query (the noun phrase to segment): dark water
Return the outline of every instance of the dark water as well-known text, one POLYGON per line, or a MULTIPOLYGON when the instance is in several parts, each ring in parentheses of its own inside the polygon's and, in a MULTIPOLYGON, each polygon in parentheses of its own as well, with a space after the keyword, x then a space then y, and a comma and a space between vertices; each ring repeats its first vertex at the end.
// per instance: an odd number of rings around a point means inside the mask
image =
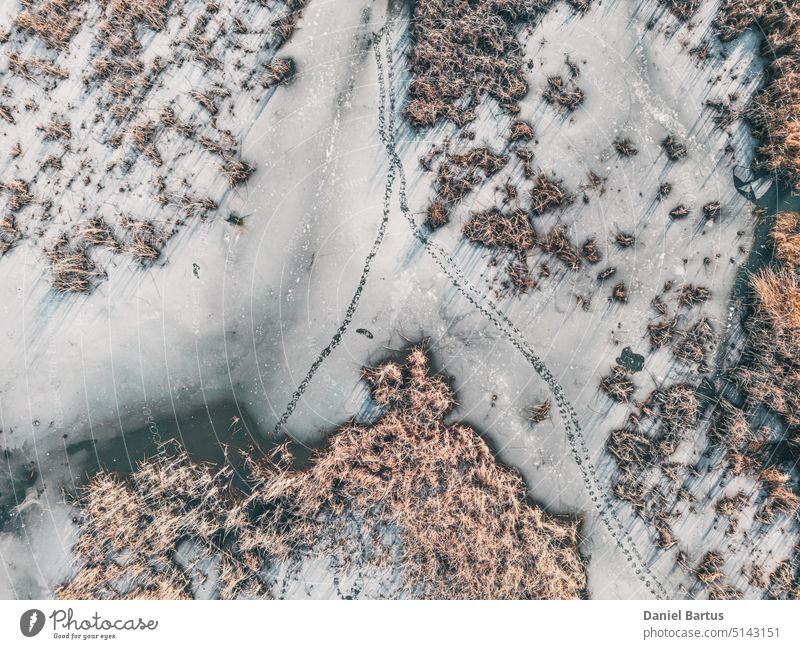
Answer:
POLYGON ((63 455, 56 452, 37 459, 23 452, 0 449, 0 530, 7 530, 15 516, 15 507, 24 500, 29 491, 43 488, 40 471, 70 492, 102 469, 124 476, 134 471, 139 462, 158 453, 165 443, 178 442, 194 461, 218 466, 229 465, 233 470, 234 485, 247 491, 244 456, 261 457, 288 440, 296 469, 308 466, 314 450, 283 436, 277 437, 271 432, 260 430, 251 423, 255 420, 240 405, 230 400, 185 411, 169 417, 155 417, 145 407, 140 418, 142 424, 112 438, 100 440, 92 439, 66 444, 63 455))
POLYGON ((288 441, 297 466, 306 466, 313 450, 289 440, 285 436, 277 437, 255 428, 251 418, 241 405, 233 402, 220 402, 191 410, 172 417, 153 418, 145 408, 143 413, 144 425, 107 441, 86 440, 69 445, 65 448, 69 458, 83 451, 88 455, 88 461, 81 464, 81 478, 85 479, 102 469, 125 475, 133 471, 138 462, 157 453, 162 444, 176 441, 185 449, 192 460, 220 466, 227 464, 233 467, 239 476, 242 472, 244 454, 258 457, 270 452, 277 446, 288 441))
POLYGON ((749 277, 763 267, 771 265, 774 260, 774 246, 769 235, 775 223, 775 215, 782 211, 800 211, 800 196, 792 195, 788 188, 776 182, 760 199, 753 201, 754 205, 765 210, 765 213, 756 224, 753 248, 738 277, 734 289, 734 295, 740 299, 745 299, 749 294, 749 277))
POLYGON ((641 371, 644 366, 644 356, 635 352, 629 347, 625 347, 622 351, 621 355, 616 359, 616 363, 631 373, 635 373, 641 371))

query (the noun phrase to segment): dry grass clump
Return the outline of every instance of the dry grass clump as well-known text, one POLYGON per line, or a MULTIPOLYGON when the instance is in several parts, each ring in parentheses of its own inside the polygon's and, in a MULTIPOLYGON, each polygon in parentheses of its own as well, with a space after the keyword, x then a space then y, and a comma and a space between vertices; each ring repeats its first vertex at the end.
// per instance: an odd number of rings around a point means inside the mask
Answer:
POLYGON ((749 504, 749 498, 745 491, 740 491, 733 495, 720 498, 715 504, 715 510, 720 516, 731 517, 737 516, 749 504))
POLYGON ((602 379, 600 385, 601 390, 614 400, 623 403, 627 403, 631 401, 635 392, 635 386, 633 382, 628 376, 624 368, 616 364, 611 370, 611 373, 602 379))
POLYGON ((48 46, 58 49, 66 49, 73 36, 77 33, 81 23, 81 18, 73 14, 73 10, 84 4, 85 0, 46 0, 35 3, 29 1, 23 2, 24 10, 14 18, 14 25, 19 29, 35 34, 48 46))
POLYGON ((669 344, 673 339, 677 323, 676 318, 662 320, 649 324, 647 328, 649 340, 651 345, 651 349, 657 349, 669 344))
POLYGON ((479 178, 473 169, 461 167, 446 159, 439 164, 436 176, 436 194, 446 206, 452 206, 461 201, 479 182, 479 178))
POLYGON ((752 453, 758 437, 751 430, 746 413, 725 399, 721 399, 718 406, 712 426, 709 432, 709 437, 712 443, 727 450, 727 457, 732 467, 736 468, 735 474, 742 474, 747 472, 755 466, 755 462, 752 453))
POLYGON ((65 68, 54 63, 46 59, 31 58, 25 59, 18 54, 13 52, 6 55, 9 62, 9 70, 29 81, 34 81, 33 71, 38 71, 46 75, 59 79, 65 79, 69 77, 69 71, 65 68))
POLYGON ((707 552, 701 560, 695 572, 698 579, 703 583, 709 586, 718 582, 726 577, 722 569, 724 565, 724 558, 719 552, 707 552))
POLYGON ((533 127, 529 122, 522 120, 516 120, 512 122, 508 139, 511 143, 522 141, 527 142, 533 140, 535 137, 535 132, 533 127))
POLYGON ((584 101, 584 92, 571 80, 565 80, 560 76, 554 75, 547 78, 547 85, 543 92, 543 97, 547 102, 560 107, 569 113, 573 111, 584 101))
POLYGON ((612 289, 611 298, 614 301, 622 303, 627 303, 629 295, 629 292, 625 283, 621 282, 615 285, 612 289))
MULTIPOLYGON (((482 171, 485 178, 489 178, 501 170, 508 163, 508 157, 484 147, 473 147, 459 153, 451 153, 444 156, 438 164, 435 185, 436 197, 428 208, 426 224, 432 228, 439 228, 448 223, 451 210, 482 181, 477 170, 482 171)), ((434 157, 441 153, 441 149, 435 146, 421 162, 424 167, 429 169, 434 157)), ((493 245, 486 240, 486 245, 493 245)), ((473 240, 482 241, 478 238, 473 240)))
POLYGON ((162 247, 167 238, 156 226, 153 222, 145 220, 137 220, 126 216, 121 219, 120 224, 125 231, 127 240, 123 247, 124 252, 128 253, 143 263, 152 262, 160 257, 162 247))
POLYGON ((653 410, 664 426, 667 432, 672 433, 690 428, 696 425, 699 416, 700 404, 695 388, 687 384, 676 384, 666 388, 661 388, 654 391, 642 406, 643 411, 652 413, 653 410))
POLYGON ((705 317, 701 316, 683 335, 682 340, 673 347, 673 352, 676 357, 691 363, 704 364, 705 359, 709 348, 714 339, 714 330, 709 320, 705 317))
POLYGON ((591 6, 591 0, 567 0, 568 4, 573 7, 576 12, 583 13, 587 12, 591 6))
MULTIPOLYGON (((505 213, 496 207, 481 212, 473 213, 463 227, 463 234, 469 240, 483 245, 491 249, 507 249, 514 255, 505 266, 506 279, 501 282, 505 293, 516 295, 524 294, 536 286, 536 281, 532 278, 526 254, 535 245, 536 237, 526 212, 518 208, 505 213)), ((428 222, 431 226, 431 210, 442 203, 434 202, 429 210, 428 222)))
POLYGON ((90 245, 104 247, 114 250, 118 250, 120 245, 115 238, 110 225, 101 217, 95 217, 76 226, 75 233, 78 238, 90 245))
POLYGON ((662 140, 661 145, 670 161, 677 161, 685 158, 688 153, 687 147, 677 139, 675 135, 670 134, 662 140))
POLYGON ((679 19, 683 21, 688 21, 695 13, 700 6, 702 0, 659 0, 660 3, 668 7, 671 12, 679 19))
POLYGON ((224 155, 223 162, 220 166, 223 175, 227 180, 230 186, 235 186, 246 182, 255 171, 255 166, 232 155, 224 155))
POLYGON ((707 287, 701 286, 696 286, 692 284, 686 284, 681 287, 678 298, 678 304, 681 306, 685 306, 692 307, 708 300, 711 296, 711 292, 707 287))
POLYGON ((713 201, 704 205, 702 209, 704 216, 706 220, 712 220, 716 221, 720 218, 722 214, 722 210, 721 205, 719 201, 713 201))
POLYGON ((636 244, 635 234, 619 231, 615 237, 614 242, 619 248, 623 249, 631 247, 636 244))
POLYGON ((738 383, 748 397, 757 403, 761 403, 784 417, 791 426, 800 425, 800 283, 795 272, 785 268, 775 269, 762 269, 752 279, 755 301, 752 315, 747 322, 749 333, 746 363, 737 368, 736 375, 738 383))
POLYGON ((565 226, 561 225, 554 226, 541 243, 541 246, 544 251, 554 256, 565 264, 572 270, 577 270, 581 264, 581 259, 578 251, 576 247, 568 237, 565 226))
POLYGON ((628 429, 619 429, 611 432, 607 444, 608 451, 614 456, 621 470, 634 476, 656 465, 661 456, 657 443, 652 439, 641 432, 628 429))
POLYGON ((6 192, 9 196, 8 203, 9 211, 16 212, 34 201, 34 196, 31 194, 28 183, 20 179, 15 179, 5 183, 0 183, 0 191, 6 192))
POLYGON ((213 200, 207 197, 202 197, 186 193, 170 193, 162 192, 159 199, 165 204, 171 204, 177 206, 180 210, 182 215, 188 218, 199 216, 204 219, 210 211, 216 210, 218 206, 213 200))
POLYGON ((49 123, 40 127, 44 134, 44 140, 70 140, 72 136, 71 124, 67 118, 53 114, 49 123))
POLYGON ((505 269, 508 279, 505 283, 505 286, 512 295, 520 295, 526 293, 537 286, 537 281, 531 276, 531 270, 526 257, 523 253, 518 253, 508 262, 505 269))
POLYGON ((160 116, 160 121, 162 125, 169 128, 173 128, 183 136, 189 139, 193 138, 195 134, 195 129, 188 123, 178 118, 176 114, 175 109, 171 106, 164 106, 161 111, 160 116))
POLYGON ((492 151, 487 147, 474 147, 462 153, 456 153, 448 155, 448 161, 457 167, 466 168, 479 168, 489 177, 497 173, 507 164, 508 160, 507 156, 492 151))
POLYGON ((409 63, 414 77, 409 90, 410 99, 406 107, 406 117, 414 127, 423 128, 432 126, 441 120, 449 120, 461 127, 475 117, 474 109, 485 96, 493 98, 508 112, 518 111, 517 103, 529 91, 523 68, 522 48, 514 31, 515 23, 531 19, 550 4, 550 0, 484 0, 452 2, 448 0, 419 0, 414 7, 411 32, 413 47, 409 63))
POLYGON ((720 99, 710 99, 705 101, 704 105, 713 111, 712 119, 717 127, 721 129, 727 129, 737 118, 741 116, 741 111, 733 107, 730 102, 720 99))
POLYGON ((465 237, 474 242, 480 243, 490 248, 509 248, 515 251, 526 251, 532 249, 535 243, 535 234, 526 212, 520 208, 504 213, 495 207, 481 212, 473 213, 462 229, 465 237))
POLYGON ((21 235, 17 227, 16 218, 12 215, 11 215, 0 218, 0 257, 4 254, 14 245, 21 235))
POLYGON ((765 524, 771 524, 776 514, 780 512, 793 515, 800 509, 800 497, 790 487, 791 476, 772 464, 761 470, 757 476, 766 492, 766 499, 761 509, 755 517, 765 524))
POLYGON ((443 202, 439 200, 434 200, 427 208, 426 224, 429 228, 434 229, 440 228, 449 223, 449 210, 443 202))
POLYGON ((525 418, 532 423, 540 423, 549 417, 551 412, 551 404, 550 400, 546 400, 536 405, 527 408, 525 412, 525 418))
POLYGON ((91 291, 94 281, 103 275, 89 256, 86 247, 69 241, 66 237, 62 237, 51 250, 46 252, 46 256, 51 266, 51 282, 54 289, 61 293, 87 293, 91 291))
POLYGON ((602 254, 600 251, 594 238, 588 238, 581 246, 580 257, 590 264, 596 264, 602 261, 602 254))
POLYGON ((767 597, 770 599, 777 599, 800 600, 800 570, 798 567, 798 555, 796 551, 795 557, 791 560, 785 560, 779 563, 770 576, 767 588, 767 597))
POLYGON ((101 4, 105 5, 110 20, 119 21, 127 21, 132 24, 143 23, 155 31, 163 29, 166 23, 169 0, 101 0, 101 4))
POLYGON ((102 472, 80 492, 81 533, 75 548, 79 571, 57 593, 60 598, 191 596, 190 575, 177 567, 174 554, 180 542, 190 541, 202 555, 220 557, 218 597, 269 596, 269 570, 285 562, 294 564, 311 555, 329 556, 340 572, 370 564, 393 568, 402 574, 406 593, 413 597, 482 599, 517 598, 579 598, 586 584, 585 570, 577 549, 577 524, 554 519, 526 501, 525 486, 516 474, 497 464, 487 444, 469 426, 444 424, 442 419, 454 406, 453 392, 443 377, 431 375, 425 353, 416 347, 403 363, 389 362, 363 372, 384 415, 372 426, 347 425, 330 437, 328 445, 305 470, 293 470, 285 446, 266 458, 249 458, 246 493, 232 489, 230 469, 217 471, 191 462, 183 451, 174 456, 164 452, 142 463, 126 482, 102 472))
POLYGON ((603 282, 611 277, 616 274, 617 270, 616 267, 608 267, 598 273, 597 278, 598 281, 603 282))
POLYGON ((152 161, 157 166, 161 166, 163 163, 161 156, 154 144, 156 132, 156 124, 151 120, 144 120, 133 125, 130 129, 128 135, 136 150, 152 161))
POLYGON ((743 113, 759 142, 757 168, 772 173, 776 173, 796 190, 800 189, 800 120, 797 115, 800 104, 800 70, 797 65, 800 58, 800 10, 794 3, 780 3, 763 0, 725 0, 720 7, 717 19, 717 30, 722 41, 732 40, 747 29, 754 28, 763 38, 762 53, 771 63, 768 68, 766 84, 754 97, 743 113))
POLYGON ((796 267, 800 266, 800 212, 788 212, 784 211, 777 214, 775 218, 775 224, 770 234, 774 242, 776 258, 790 267, 796 267))
POLYGON ((688 208, 683 204, 679 204, 669 211, 669 215, 673 220, 677 220, 682 219, 688 216, 690 212, 688 208))
POLYGON ((531 196, 531 210, 534 215, 538 216, 563 205, 567 202, 568 198, 562 186, 562 181, 555 179, 551 180, 543 171, 540 170, 534 173, 534 182, 530 192, 531 196))
POLYGON ((15 124, 16 123, 15 119, 13 115, 13 109, 7 105, 4 104, 0 104, 0 118, 7 122, 11 124, 15 124))
POLYGON ((278 85, 287 82, 296 75, 297 67, 293 58, 286 57, 280 57, 272 60, 265 68, 266 75, 265 80, 265 85, 269 86, 278 85))
POLYGON ((219 110, 216 102, 215 95, 211 92, 192 91, 191 96, 200 106, 206 110, 211 117, 216 116, 219 110))
POLYGON ((294 13, 289 13, 271 22, 271 26, 278 37, 281 43, 288 41, 294 33, 299 16, 294 13))
POLYGON ((613 143, 614 148, 619 155, 623 157, 632 157, 638 154, 638 150, 634 143, 628 138, 617 137, 613 143))

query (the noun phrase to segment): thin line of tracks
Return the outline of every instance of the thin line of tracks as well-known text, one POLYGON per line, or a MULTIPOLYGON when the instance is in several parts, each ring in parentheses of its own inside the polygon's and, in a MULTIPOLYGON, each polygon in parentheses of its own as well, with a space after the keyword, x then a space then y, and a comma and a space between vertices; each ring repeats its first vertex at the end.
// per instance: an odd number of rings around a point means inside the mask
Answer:
POLYGON ((316 358, 303 380, 298 386, 275 428, 276 434, 281 432, 320 366, 339 344, 354 316, 372 264, 383 241, 391 209, 390 205, 395 182, 399 179, 399 202, 401 211, 413 234, 463 297, 503 334, 506 339, 520 352, 551 391, 561 417, 574 459, 580 470, 589 496, 608 532, 646 588, 656 599, 669 598, 669 594, 657 576, 649 569, 614 509, 614 504, 598 479, 576 412, 565 395, 563 388, 520 331, 502 310, 487 296, 483 294, 468 280, 459 266, 449 253, 430 239, 430 235, 417 224, 407 204, 405 171, 396 149, 395 112, 396 107, 393 92, 393 56, 390 35, 393 26, 391 20, 374 36, 373 43, 379 82, 378 131, 390 161, 384 193, 382 218, 375 238, 366 259, 359 282, 343 319, 329 343, 316 358))

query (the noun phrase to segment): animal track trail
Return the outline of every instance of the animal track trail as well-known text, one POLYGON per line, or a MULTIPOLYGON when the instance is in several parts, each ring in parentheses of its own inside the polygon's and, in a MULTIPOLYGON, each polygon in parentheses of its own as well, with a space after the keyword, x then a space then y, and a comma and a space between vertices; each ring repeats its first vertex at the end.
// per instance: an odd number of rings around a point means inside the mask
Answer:
POLYGON ((582 474, 587 491, 605 527, 637 575, 653 596, 659 599, 669 597, 663 583, 650 571, 615 511, 613 503, 600 484, 576 413, 555 376, 534 351, 518 328, 495 303, 471 284, 450 254, 439 245, 431 241, 429 235, 421 230, 414 219, 408 206, 406 192, 406 177, 402 163, 396 151, 394 121, 395 106, 392 69, 393 59, 391 43, 385 35, 392 30, 391 18, 376 36, 373 43, 379 79, 379 112, 378 121, 380 137, 390 159, 391 168, 396 168, 399 176, 399 200, 401 210, 414 236, 424 247, 461 295, 501 332, 526 359, 549 388, 556 402, 576 462, 582 474), (386 71, 379 45, 385 41, 386 71), (386 115, 388 95, 388 120, 386 115))
POLYGON ((362 270, 359 282, 342 321, 328 344, 316 357, 301 383, 297 387, 274 429, 276 434, 282 431, 319 368, 340 343, 354 317, 372 266, 383 241, 391 210, 391 200, 395 181, 399 179, 398 196, 401 210, 414 236, 424 247, 461 295, 504 335, 529 363, 551 391, 562 419, 574 459, 580 470, 588 493, 604 526, 636 574, 651 594, 658 599, 669 598, 668 592, 659 579, 647 566, 632 539, 614 510, 613 502, 600 484, 576 413, 555 376, 535 352, 522 333, 496 304, 472 285, 451 255, 428 236, 417 224, 408 206, 406 189, 407 181, 402 162, 396 150, 394 116, 396 106, 393 91, 392 52, 391 41, 386 37, 393 27, 391 18, 372 40, 378 73, 379 94, 378 117, 378 132, 390 161, 384 192, 382 219, 362 270), (386 68, 380 46, 384 43, 386 68))

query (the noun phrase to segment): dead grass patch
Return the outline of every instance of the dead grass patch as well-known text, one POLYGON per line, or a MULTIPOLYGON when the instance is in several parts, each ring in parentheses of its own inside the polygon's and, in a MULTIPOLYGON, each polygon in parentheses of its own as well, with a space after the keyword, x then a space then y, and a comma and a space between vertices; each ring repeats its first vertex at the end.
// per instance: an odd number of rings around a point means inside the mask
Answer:
POLYGON ((759 143, 757 150, 757 168, 778 175, 797 191, 800 187, 800 93, 800 70, 798 66, 800 50, 800 11, 795 4, 770 2, 766 0, 725 0, 720 7, 716 21, 718 34, 723 41, 731 40, 752 27, 762 36, 762 55, 770 61, 765 85, 753 98, 743 113, 759 143))
POLYGON ((775 224, 770 234, 774 242, 776 257, 782 262, 791 268, 800 267, 800 212, 788 212, 784 211, 777 214, 775 218, 775 224))
POLYGON ((410 59, 411 70, 415 77, 410 86, 406 115, 409 123, 418 128, 431 127, 441 120, 448 120, 460 126, 474 120, 476 105, 486 96, 495 99, 502 108, 511 113, 518 112, 517 102, 529 92, 523 68, 524 62, 514 26, 517 22, 532 19, 550 4, 550 0, 485 0, 453 3, 445 0, 420 0, 415 3, 411 31, 413 49, 410 59))
POLYGON ((480 243, 490 248, 508 248, 515 251, 526 251, 532 249, 536 240, 535 234, 525 210, 517 209, 504 213, 495 207, 488 210, 472 214, 463 229, 463 235, 473 242, 480 243))
POLYGON ((61 293, 87 293, 91 291, 96 280, 103 275, 89 256, 85 246, 72 242, 63 236, 46 254, 51 267, 51 282, 54 289, 61 293))

